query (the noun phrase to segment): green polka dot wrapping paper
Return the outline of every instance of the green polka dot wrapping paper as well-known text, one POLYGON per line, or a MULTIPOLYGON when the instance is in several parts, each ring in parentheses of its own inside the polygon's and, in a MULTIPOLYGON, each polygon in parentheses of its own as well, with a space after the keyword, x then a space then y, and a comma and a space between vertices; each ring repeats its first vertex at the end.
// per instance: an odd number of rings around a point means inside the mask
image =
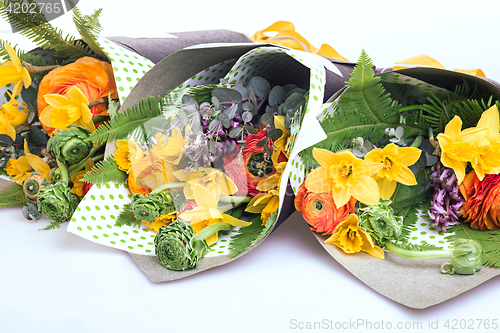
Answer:
MULTIPOLYGON (((340 76, 338 69, 324 58, 299 51, 289 50, 273 46, 251 44, 231 47, 225 46, 210 48, 184 50, 164 59, 145 74, 125 101, 122 110, 138 100, 155 94, 148 81, 165 83, 161 88, 164 93, 169 90, 196 86, 202 84, 217 82, 223 79, 229 82, 248 82, 252 76, 261 76, 272 82, 292 83, 311 91, 312 95, 307 106, 307 112, 303 123, 312 128, 318 125, 315 115, 321 106, 325 97, 326 68, 340 76), (202 69, 190 69, 178 77, 174 75, 165 75, 170 67, 193 62, 209 58, 202 69), (210 51, 215 51, 212 58, 218 58, 217 61, 210 60, 210 51)), ((137 228, 129 226, 115 227, 114 223, 123 206, 130 201, 130 192, 124 185, 109 184, 93 187, 80 204, 68 227, 68 231, 97 243, 127 251, 136 259, 137 255, 150 257, 153 263, 155 259, 153 241, 155 233, 144 226, 137 228)), ((278 219, 285 220, 294 210, 292 192, 286 193, 290 172, 296 188, 303 179, 303 170, 292 168, 291 164, 281 182, 280 200, 281 213, 278 219), (283 204, 286 197, 288 202, 283 204)), ((237 228, 231 231, 223 233, 217 243, 211 247, 208 257, 228 258, 228 246, 237 228)), ((305 135, 292 150, 300 149, 301 145, 308 145, 305 135)), ((109 143, 106 153, 110 154, 117 148, 109 143)), ((161 265, 160 271, 167 271, 161 265)), ((138 134, 132 129, 131 135, 138 134)), ((300 135, 298 128, 295 134, 300 135)))

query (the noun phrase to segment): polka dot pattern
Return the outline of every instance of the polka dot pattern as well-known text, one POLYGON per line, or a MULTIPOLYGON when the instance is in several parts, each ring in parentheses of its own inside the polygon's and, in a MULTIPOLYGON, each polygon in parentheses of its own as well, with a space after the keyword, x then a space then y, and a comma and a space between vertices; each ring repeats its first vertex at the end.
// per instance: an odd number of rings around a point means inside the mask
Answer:
MULTIPOLYGON (((144 225, 139 228, 125 225, 120 227, 115 226, 116 219, 121 212, 124 205, 131 202, 131 196, 127 186, 111 183, 103 185, 100 184, 94 185, 80 203, 76 211, 70 221, 67 231, 94 242, 122 250, 137 254, 155 256, 155 251, 153 241, 157 232, 149 229, 144 225)), ((220 232, 218 242, 211 247, 207 256, 214 256, 227 255, 229 251, 228 245, 231 238, 237 232, 237 228, 235 230, 220 232)))
POLYGON ((441 247, 444 249, 453 249, 453 243, 449 243, 445 238, 448 234, 446 234, 439 228, 432 227, 432 223, 424 219, 420 215, 418 221, 412 229, 408 239, 409 242, 416 245, 429 244, 441 247))
POLYGON ((150 60, 131 51, 127 50, 112 42, 104 38, 99 38, 98 43, 106 54, 109 56, 115 78, 117 89, 120 101, 123 102, 134 87, 140 80, 154 65, 150 60))
POLYGON ((289 164, 291 164, 289 173, 290 181, 291 186, 294 193, 297 194, 299 188, 302 183, 305 179, 305 171, 303 162, 300 156, 296 155, 294 158, 290 160, 289 164))
POLYGON ((220 79, 224 78, 231 69, 236 62, 237 59, 231 59, 233 60, 224 61, 208 68, 200 72, 193 76, 178 87, 179 89, 192 87, 201 85, 212 84, 216 84, 220 83, 220 79))

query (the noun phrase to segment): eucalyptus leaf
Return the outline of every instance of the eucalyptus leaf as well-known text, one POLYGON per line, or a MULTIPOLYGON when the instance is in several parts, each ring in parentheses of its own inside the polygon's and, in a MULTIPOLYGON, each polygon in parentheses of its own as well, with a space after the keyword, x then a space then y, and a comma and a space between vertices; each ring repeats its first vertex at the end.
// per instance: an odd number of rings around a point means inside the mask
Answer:
POLYGON ((0 134, 0 145, 3 146, 9 146, 13 144, 14 142, 10 136, 4 134, 0 134))
POLYGON ((200 131, 201 127, 201 120, 199 112, 195 112, 197 113, 193 116, 193 119, 191 125, 191 130, 194 134, 195 133, 199 131, 200 131))
POLYGON ((253 117, 253 113, 246 111, 242 114, 242 118, 245 123, 247 123, 251 121, 253 117))
POLYGON ((266 139, 264 139, 260 141, 256 144, 257 147, 261 147, 265 145, 267 145, 265 144, 269 141, 266 139))
POLYGON ((296 106, 300 104, 301 103, 306 101, 304 96, 301 94, 296 92, 296 93, 291 94, 285 101, 283 104, 283 111, 285 112, 289 110, 295 110, 296 106))
POLYGON ((275 107, 271 107, 267 105, 265 111, 265 113, 269 113, 274 114, 274 113, 276 110, 276 108, 275 107))
POLYGON ((230 102, 241 103, 242 101, 242 95, 237 91, 233 89, 227 88, 217 88, 213 90, 212 91, 212 96, 215 96, 221 102, 230 102))
POLYGON ((181 110, 177 116, 181 123, 184 128, 188 123, 189 123, 188 118, 185 111, 181 110))
POLYGON ((299 88, 294 84, 287 84, 283 86, 283 88, 285 91, 287 93, 297 88, 299 88))
POLYGON ((401 141, 397 138, 390 138, 389 141, 393 143, 397 143, 401 141))
POLYGON ((233 86, 232 89, 238 91, 241 95, 243 99, 245 99, 249 97, 249 94, 248 89, 242 86, 233 86))
POLYGON ((252 104, 248 102, 246 102, 242 104, 242 106, 243 110, 247 111, 252 112, 254 108, 252 104))
POLYGON ((307 92, 307 91, 301 88, 296 88, 288 92, 287 93, 285 97, 285 100, 289 98, 292 95, 296 93, 301 95, 305 95, 307 92))
POLYGON ((253 134, 258 134, 258 131, 253 127, 251 125, 245 124, 244 126, 248 133, 253 134))
POLYGON ((255 94, 264 99, 267 97, 271 89, 271 87, 270 82, 263 78, 258 76, 254 76, 249 82, 247 87, 252 87, 255 94))
POLYGON ((279 139, 282 136, 283 132, 281 129, 273 129, 267 133, 267 137, 274 141, 279 139))
POLYGON ((426 154, 425 155, 425 156, 427 164, 426 166, 432 166, 438 162, 438 157, 436 155, 426 154))
POLYGON ((214 96, 212 96, 211 101, 213 105, 215 110, 218 110, 220 106, 220 102, 218 98, 214 96))
POLYGON ((229 117, 225 114, 223 113, 221 113, 217 115, 217 119, 221 121, 222 125, 226 128, 229 128, 231 125, 229 117))
POLYGON ((253 88, 249 87, 248 89, 249 93, 249 97, 250 101, 253 106, 252 113, 257 114, 258 108, 257 99, 254 91, 253 88))
POLYGON ((291 125, 291 117, 288 113, 285 117, 285 127, 288 129, 290 129, 291 125))
POLYGON ((267 126, 273 123, 274 121, 274 116, 272 114, 266 113, 265 114, 264 113, 260 119, 260 123, 265 126, 267 126))
POLYGON ((268 100, 268 104, 272 107, 276 105, 282 104, 285 100, 286 93, 284 88, 283 87, 278 85, 278 86, 273 87, 269 94, 268 100))
POLYGON ((39 144, 46 145, 48 138, 46 134, 42 132, 39 128, 35 127, 33 127, 27 135, 28 142, 31 143, 35 143, 39 144))
POLYGON ((184 107, 188 112, 190 114, 199 110, 199 105, 197 101, 194 97, 191 96, 186 94, 187 95, 183 95, 182 100, 184 107))
POLYGON ((272 155, 272 153, 269 147, 267 146, 269 145, 265 145, 264 148, 266 152, 267 155, 270 156, 272 155))
POLYGON ((365 154, 362 147, 360 146, 354 146, 352 150, 352 151, 356 157, 361 158, 365 156, 365 154))
POLYGON ((237 109, 239 104, 233 104, 229 106, 229 107, 225 112, 225 113, 229 119, 233 119, 236 114, 237 109))
POLYGON ((212 154, 216 154, 217 152, 217 147, 216 142, 215 142, 211 140, 208 143, 209 149, 212 154))
POLYGON ((237 128, 233 128, 229 133, 229 135, 231 138, 235 138, 239 136, 240 136, 240 133, 241 135, 243 129, 240 127, 235 127, 237 128))
POLYGON ((216 126, 217 125, 218 125, 220 121, 217 119, 213 119, 209 124, 208 128, 210 131, 214 129, 216 126))
POLYGON ((402 138, 404 134, 404 128, 402 126, 399 126, 396 128, 395 135, 397 138, 402 138))
POLYGON ((31 86, 26 89, 23 89, 21 93, 22 98, 24 102, 33 106, 36 108, 37 104, 37 89, 36 89, 32 86, 31 86))

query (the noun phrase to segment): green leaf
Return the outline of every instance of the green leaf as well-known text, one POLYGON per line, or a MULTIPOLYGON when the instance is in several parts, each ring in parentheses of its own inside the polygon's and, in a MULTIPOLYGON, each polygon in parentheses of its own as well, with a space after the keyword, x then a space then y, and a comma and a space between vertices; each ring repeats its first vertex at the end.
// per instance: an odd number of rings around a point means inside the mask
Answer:
POLYGON ((52 230, 60 228, 63 223, 67 223, 65 222, 60 222, 52 221, 54 222, 50 222, 50 224, 46 227, 38 230, 52 230))
POLYGON ((251 225, 246 227, 242 227, 237 235, 233 236, 229 246, 230 256, 235 257, 245 250, 253 248, 256 245, 265 237, 270 233, 275 224, 277 217, 277 211, 271 215, 265 225, 262 225, 262 221, 260 215, 255 216, 250 219, 252 223, 251 225))
POLYGON ((357 65, 352 73, 346 89, 341 95, 332 115, 326 113, 322 126, 328 137, 314 146, 303 151, 300 155, 303 159, 306 167, 316 164, 311 152, 314 147, 326 149, 332 151, 340 145, 345 147, 351 140, 353 136, 360 137, 367 139, 374 143, 385 137, 385 129, 389 127, 395 128, 401 125, 404 129, 405 137, 414 137, 418 135, 426 135, 428 131, 428 125, 420 116, 416 117, 410 122, 402 123, 399 111, 400 104, 392 100, 390 95, 386 93, 380 82, 380 77, 375 76, 371 60, 363 50, 357 65))
POLYGON ((452 234, 445 237, 446 241, 452 242, 459 238, 469 239, 478 241, 481 245, 483 249, 483 265, 496 267, 500 267, 500 230, 480 230, 471 228, 467 223, 460 223, 459 225, 451 227, 446 231, 452 234))
POLYGON ((73 20, 78 31, 82 39, 95 54, 102 60, 109 61, 109 58, 99 45, 97 41, 98 37, 102 31, 102 27, 99 21, 99 17, 101 13, 102 9, 96 9, 92 15, 86 15, 82 16, 80 12, 75 5, 73 8, 73 20))
POLYGON ((131 204, 125 204, 122 211, 118 216, 116 220, 115 226, 119 227, 125 225, 137 227, 140 227, 141 223, 141 221, 135 218, 135 217, 130 207, 131 204))
POLYGON ((392 243, 392 244, 402 249, 413 251, 424 251, 437 250, 441 250, 444 248, 436 246, 432 244, 414 244, 406 242, 398 244, 394 243, 392 243))
POLYGON ((23 186, 13 182, 0 192, 0 208, 11 207, 18 207, 26 205, 28 201, 23 191, 23 186))
POLYGON ((120 170, 118 166, 114 160, 114 156, 108 156, 108 158, 104 160, 100 161, 90 170, 86 173, 84 177, 79 180, 82 182, 90 182, 94 184, 103 184, 109 182, 113 182, 121 184, 125 183, 127 179, 127 175, 124 171, 120 170))

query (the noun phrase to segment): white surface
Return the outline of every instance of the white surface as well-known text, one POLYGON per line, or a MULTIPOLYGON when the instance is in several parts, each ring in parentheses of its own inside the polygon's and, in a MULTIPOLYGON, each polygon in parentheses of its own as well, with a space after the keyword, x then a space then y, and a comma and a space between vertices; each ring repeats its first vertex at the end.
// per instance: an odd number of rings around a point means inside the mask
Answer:
MULTIPOLYGON (((0 232, 0 332, 8 332, 222 332, 279 332, 314 331, 294 329, 291 320, 305 323, 326 320, 340 323, 363 320, 375 323, 422 322, 422 330, 390 330, 396 332, 426 332, 430 322, 438 320, 441 331, 447 319, 500 319, 496 300, 500 295, 497 278, 449 301, 426 310, 413 310, 392 302, 361 283, 326 253, 310 232, 301 218, 295 215, 253 251, 233 263, 175 282, 159 284, 151 283, 126 253, 95 244, 60 229, 53 231, 37 231, 48 223, 48 219, 35 223, 23 220, 20 209, 10 208, 0 210, 2 225, 0 232)), ((252 34, 278 20, 292 20, 298 31, 316 47, 327 42, 346 58, 356 60, 363 47, 378 66, 390 66, 395 62, 423 53, 436 59, 448 68, 481 68, 488 76, 500 82, 499 47, 497 40, 499 3, 495 1, 418 1, 406 6, 404 1, 309 1, 300 6, 298 2, 290 2, 287 6, 268 1, 255 1, 238 4, 231 1, 206 1, 174 2, 147 1, 120 3, 108 1, 81 0, 80 10, 86 14, 99 7, 103 8, 104 35, 141 35, 223 28, 252 34)), ((54 23, 67 29, 72 19, 67 14, 54 23)), ((0 31, 9 31, 9 25, 0 21, 0 31)), ((16 40, 15 36, 3 34, 0 38, 16 40)), ((346 331, 361 332, 368 331, 363 327, 346 331)))

